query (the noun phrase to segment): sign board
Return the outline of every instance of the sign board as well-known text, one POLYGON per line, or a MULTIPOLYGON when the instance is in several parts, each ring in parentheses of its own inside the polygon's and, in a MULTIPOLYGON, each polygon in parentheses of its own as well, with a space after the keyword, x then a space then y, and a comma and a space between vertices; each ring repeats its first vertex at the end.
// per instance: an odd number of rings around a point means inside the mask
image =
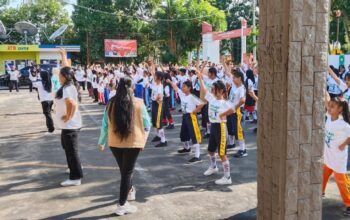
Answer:
POLYGON ((105 53, 105 57, 137 57, 137 41, 135 40, 119 40, 105 39, 104 44, 105 53))
POLYGON ((345 56, 344 55, 340 55, 339 58, 339 65, 344 65, 345 63, 345 56))
MULTIPOLYGON (((228 32, 215 33, 213 36, 213 40, 220 40, 236 38, 241 37, 241 29, 237 29, 237 30, 228 31, 228 32)), ((249 36, 252 31, 252 29, 250 28, 245 28, 243 34, 245 36, 249 36)))
POLYGON ((39 46, 37 45, 0 45, 0 52, 38 52, 39 50, 39 46))

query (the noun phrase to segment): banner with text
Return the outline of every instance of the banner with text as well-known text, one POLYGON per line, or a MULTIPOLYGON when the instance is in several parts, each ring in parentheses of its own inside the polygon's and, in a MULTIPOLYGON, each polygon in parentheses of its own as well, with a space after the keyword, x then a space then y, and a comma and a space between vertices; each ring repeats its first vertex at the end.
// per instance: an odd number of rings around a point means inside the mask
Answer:
POLYGON ((135 40, 119 40, 105 39, 104 41, 105 53, 105 57, 137 57, 137 41, 135 40))

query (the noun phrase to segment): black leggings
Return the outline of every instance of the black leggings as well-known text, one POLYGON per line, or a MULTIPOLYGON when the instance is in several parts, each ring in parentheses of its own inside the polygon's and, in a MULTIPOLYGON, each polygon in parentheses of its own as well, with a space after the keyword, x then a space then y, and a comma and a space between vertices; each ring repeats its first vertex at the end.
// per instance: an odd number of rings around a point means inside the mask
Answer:
POLYGON ((141 150, 140 148, 120 148, 110 147, 111 150, 118 164, 121 176, 120 190, 119 203, 121 206, 125 204, 129 192, 132 187, 132 176, 136 161, 141 150))
POLYGON ((51 114, 53 103, 53 101, 43 101, 42 103, 41 101, 43 112, 44 116, 45 114, 46 120, 46 125, 48 129, 49 132, 53 132, 54 130, 54 125, 53 120, 51 114))
POLYGON ((81 164, 78 152, 78 134, 80 129, 62 129, 61 138, 61 140, 62 146, 65 151, 67 162, 70 172, 69 180, 77 180, 82 178, 83 176, 82 167, 81 169, 81 164))
POLYGON ((93 89, 94 101, 97 102, 98 102, 98 89, 96 88, 93 89))
POLYGON ((163 102, 163 121, 169 120, 170 125, 171 124, 173 123, 172 116, 170 110, 170 97, 164 97, 163 102))

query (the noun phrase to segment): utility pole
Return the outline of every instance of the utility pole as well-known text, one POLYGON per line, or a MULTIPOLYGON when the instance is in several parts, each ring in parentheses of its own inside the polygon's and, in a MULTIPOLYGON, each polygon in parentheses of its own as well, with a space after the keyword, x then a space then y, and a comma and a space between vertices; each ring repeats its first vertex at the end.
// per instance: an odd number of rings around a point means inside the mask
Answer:
MULTIPOLYGON (((256 1, 258 0, 253 0, 253 29, 255 32, 256 28, 256 1)), ((254 62, 256 62, 257 58, 257 54, 256 50, 257 46, 254 46, 253 50, 254 62)), ((256 35, 254 33, 253 40, 254 45, 256 45, 257 41, 256 35)))

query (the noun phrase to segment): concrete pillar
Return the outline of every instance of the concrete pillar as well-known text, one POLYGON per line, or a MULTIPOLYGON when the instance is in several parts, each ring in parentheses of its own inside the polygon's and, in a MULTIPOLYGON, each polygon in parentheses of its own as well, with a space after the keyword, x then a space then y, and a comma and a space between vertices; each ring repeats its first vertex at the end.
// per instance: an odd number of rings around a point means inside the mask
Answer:
POLYGON ((257 214, 259 220, 282 219, 298 219, 302 220, 321 219, 322 202, 321 197, 322 169, 322 159, 324 143, 324 99, 326 88, 326 74, 328 39, 328 17, 330 0, 259 0, 260 12, 260 31, 258 51, 258 58, 260 74, 259 81, 259 98, 258 157, 258 207, 257 214))
POLYGON ((203 43, 203 60, 208 60, 216 64, 220 62, 220 41, 218 40, 214 41, 213 38, 213 32, 209 32, 211 33, 206 33, 202 35, 203 43))

